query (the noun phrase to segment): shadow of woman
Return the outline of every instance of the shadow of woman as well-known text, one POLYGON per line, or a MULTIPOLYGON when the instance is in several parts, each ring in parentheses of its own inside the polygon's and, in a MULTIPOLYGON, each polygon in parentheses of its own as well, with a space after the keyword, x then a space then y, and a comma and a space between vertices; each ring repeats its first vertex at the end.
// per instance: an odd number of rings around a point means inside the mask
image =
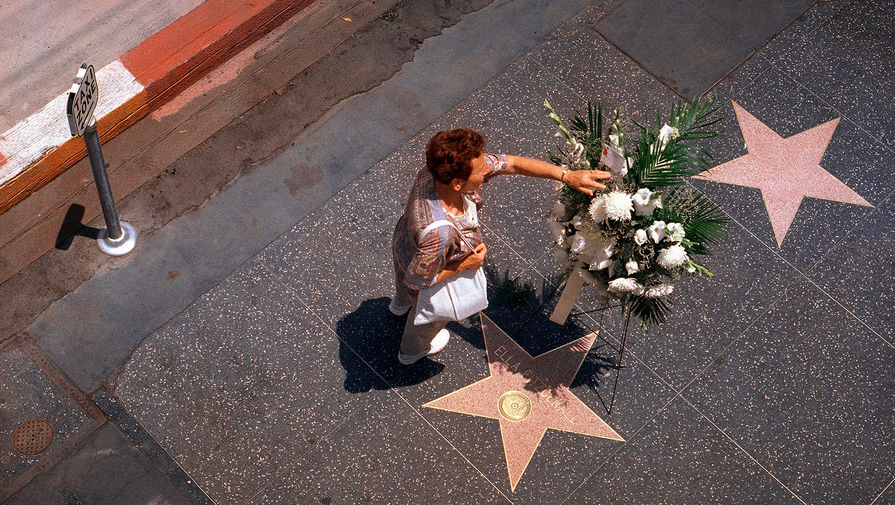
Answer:
POLYGON ((423 359, 411 366, 400 365, 397 359, 405 318, 392 315, 388 310, 389 298, 382 297, 363 301, 357 309, 341 318, 337 323, 336 331, 340 339, 339 358, 346 373, 344 384, 345 390, 352 393, 363 393, 373 389, 382 390, 391 388, 418 384, 439 374, 444 368, 443 364, 427 359, 423 359))

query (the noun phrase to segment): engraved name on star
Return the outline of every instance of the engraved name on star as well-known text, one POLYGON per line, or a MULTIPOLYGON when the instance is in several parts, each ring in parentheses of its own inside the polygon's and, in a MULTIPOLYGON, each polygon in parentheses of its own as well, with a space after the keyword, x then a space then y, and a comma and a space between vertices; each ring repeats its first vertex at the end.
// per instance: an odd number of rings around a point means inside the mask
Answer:
POLYGON ((499 420, 500 429, 511 488, 514 493, 517 485, 548 428, 624 442, 622 437, 568 389, 597 335, 593 333, 535 357, 531 356, 486 316, 482 314, 481 322, 490 372, 489 377, 425 404, 425 407, 499 420))
POLYGON ((699 179, 760 189, 768 213, 778 246, 780 247, 793 221, 803 199, 809 197, 865 206, 874 207, 858 194, 820 166, 820 162, 838 124, 839 118, 831 120, 787 138, 783 138, 732 100, 736 116, 746 144, 748 154, 717 166, 694 177, 699 179))

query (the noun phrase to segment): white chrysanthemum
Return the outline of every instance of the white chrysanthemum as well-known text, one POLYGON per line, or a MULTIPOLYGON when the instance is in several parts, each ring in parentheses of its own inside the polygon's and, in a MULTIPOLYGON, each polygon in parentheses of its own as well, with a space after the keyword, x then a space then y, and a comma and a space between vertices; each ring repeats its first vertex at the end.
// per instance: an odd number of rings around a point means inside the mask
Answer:
POLYGON ((628 274, 628 275, 632 275, 640 271, 637 261, 634 260, 630 260, 625 264, 625 268, 628 274))
POLYGON ((685 248, 679 244, 676 244, 661 250, 657 258, 657 263, 662 267, 668 270, 673 270, 681 267, 689 260, 685 248))
POLYGON ((633 278, 617 278, 609 282, 608 287, 609 292, 617 295, 628 294, 641 295, 644 290, 643 286, 633 278))
POLYGON ((677 242, 681 242, 685 237, 685 231, 681 223, 672 222, 667 224, 665 228, 667 235, 672 241, 677 242))
POLYGON ((637 245, 644 245, 648 240, 647 232, 642 229, 637 229, 634 234, 634 240, 637 245))
POLYGON ((669 284, 659 284, 661 285, 652 286, 646 289, 645 290, 643 296, 650 298, 658 298, 668 296, 672 294, 674 289, 673 285, 669 284))
POLYGON ((665 221, 655 221, 647 230, 647 234, 653 242, 658 243, 664 239, 666 235, 665 230, 665 221))
POLYGON ((627 221, 631 219, 631 213, 633 209, 633 205, 631 195, 620 191, 614 191, 601 196, 605 203, 605 210, 607 219, 619 221, 627 221))
POLYGON ((588 213, 593 221, 597 223, 603 222, 607 219, 605 204, 602 195, 598 197, 593 199, 589 208, 588 213))

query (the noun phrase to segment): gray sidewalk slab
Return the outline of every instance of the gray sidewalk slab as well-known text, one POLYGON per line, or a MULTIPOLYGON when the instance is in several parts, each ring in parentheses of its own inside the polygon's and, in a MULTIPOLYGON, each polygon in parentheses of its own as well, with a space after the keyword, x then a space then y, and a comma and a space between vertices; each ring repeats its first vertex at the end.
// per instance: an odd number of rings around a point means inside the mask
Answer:
POLYGON ((0 446, 0 497, 4 496, 8 490, 32 468, 48 455, 63 454, 80 441, 86 431, 91 430, 90 419, 31 359, 23 349, 11 342, 0 349, 0 438, 3 442, 0 446), (11 442, 14 431, 21 423, 32 419, 43 419, 49 423, 53 432, 53 440, 46 453, 34 455, 23 455, 14 449, 11 442))
POLYGON ((895 424, 892 413, 892 395, 895 384, 888 370, 895 357, 895 349, 872 333, 834 301, 806 280, 789 290, 785 298, 744 333, 683 395, 757 461, 807 503, 870 503, 890 481, 895 469, 892 434, 895 424))
POLYGON ((707 419, 681 398, 677 397, 644 427, 635 440, 631 440, 610 459, 604 462, 568 499, 567 503, 595 505, 609 503, 617 504, 676 503, 798 504, 803 503, 714 427, 707 419))
POLYGON ((217 503, 243 503, 281 472, 285 463, 309 451, 356 409, 376 399, 355 396, 345 389, 338 361, 339 339, 308 308, 258 262, 251 261, 197 301, 158 332, 150 335, 129 361, 114 392, 123 405, 217 503))
POLYGON ((183 495, 131 445, 127 438, 111 424, 107 424, 64 461, 44 474, 14 497, 9 503, 13 505, 36 505, 63 504, 68 505, 121 504, 186 505, 192 503, 183 495))
POLYGON ((249 505, 278 505, 284 503, 326 503, 331 504, 384 503, 508 504, 513 502, 477 471, 457 449, 421 419, 415 409, 391 392, 380 392, 346 418, 336 431, 317 444, 312 452, 297 460, 279 477, 252 499, 249 505))
POLYGON ((892 78, 892 68, 895 63, 895 21, 892 16, 895 6, 893 0, 867 1, 855 0, 844 6, 825 22, 816 22, 817 27, 809 37, 779 59, 779 66, 787 71, 800 83, 841 113, 860 124, 866 135, 879 140, 891 148, 895 148, 895 140, 891 134, 895 127, 891 106, 895 99, 895 83, 892 78))
POLYGON ((820 261, 809 275, 813 282, 870 328, 873 332, 891 344, 895 346, 895 320, 890 312, 895 304, 895 292, 890 283, 895 274, 895 244, 889 230, 895 221, 895 193, 892 193, 886 201, 882 202, 868 218, 859 225, 820 261), (853 279, 864 279, 854 283, 853 279))

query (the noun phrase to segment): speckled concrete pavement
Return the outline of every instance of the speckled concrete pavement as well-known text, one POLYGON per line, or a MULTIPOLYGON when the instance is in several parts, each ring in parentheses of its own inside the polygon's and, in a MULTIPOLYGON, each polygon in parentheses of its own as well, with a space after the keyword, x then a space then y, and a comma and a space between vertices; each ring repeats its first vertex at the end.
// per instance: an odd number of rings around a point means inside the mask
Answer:
MULTIPOLYGON (((895 97, 895 1, 748 2, 718 0, 549 2, 519 0, 493 3, 422 46, 414 61, 380 87, 340 104, 289 149, 225 189, 204 208, 169 225, 143 257, 86 284, 30 327, 32 347, 1 349, 5 373, 29 388, 31 398, 52 413, 60 438, 84 441, 14 497, 12 503, 112 503, 127 478, 141 482, 128 503, 280 504, 285 503, 794 503, 895 504, 895 407, 893 306, 895 197, 892 102, 895 97), (543 216, 555 197, 550 182, 510 177, 488 183, 481 217, 486 231, 492 302, 481 321, 496 326, 532 357, 600 331, 567 391, 620 436, 616 438, 548 429, 522 467, 502 432, 504 421, 425 405, 489 377, 490 343, 477 319, 449 326, 456 335, 442 354, 405 368, 395 360, 403 322, 386 312, 392 286, 390 238, 427 139, 438 130, 467 125, 486 133, 491 150, 539 157, 556 142, 541 104, 546 97, 566 117, 591 98, 641 118, 679 98, 708 91, 721 102, 724 136, 707 143, 720 175, 692 181, 733 218, 732 230, 706 263, 716 277, 682 282, 669 322, 646 333, 632 330, 611 416, 602 408, 617 371, 601 365, 622 330, 618 313, 581 314, 560 327, 547 320, 557 298, 556 273, 543 216), (179 296, 148 279, 174 265, 192 267, 210 280, 202 296, 179 296), (71 322, 92 304, 113 301, 131 312, 96 315, 92 328, 71 322), (530 287, 511 305, 498 298, 505 277, 530 287), (71 377, 71 391, 58 392, 41 369, 71 377), (787 161, 786 170, 766 171, 768 145, 787 161), (831 177, 863 201, 823 191, 831 177), (229 234, 211 234, 206 225, 227 222, 229 234), (261 231, 253 221, 263 217, 276 224, 261 231), (730 171, 737 167, 755 170, 751 178, 730 171)), ((35 464, 3 448, 3 486, 35 464)), ((16 411, 0 403, 0 428, 15 427, 16 411)), ((585 292, 575 311, 590 311, 594 298, 585 292)), ((475 412, 474 401, 452 409, 475 412)))

